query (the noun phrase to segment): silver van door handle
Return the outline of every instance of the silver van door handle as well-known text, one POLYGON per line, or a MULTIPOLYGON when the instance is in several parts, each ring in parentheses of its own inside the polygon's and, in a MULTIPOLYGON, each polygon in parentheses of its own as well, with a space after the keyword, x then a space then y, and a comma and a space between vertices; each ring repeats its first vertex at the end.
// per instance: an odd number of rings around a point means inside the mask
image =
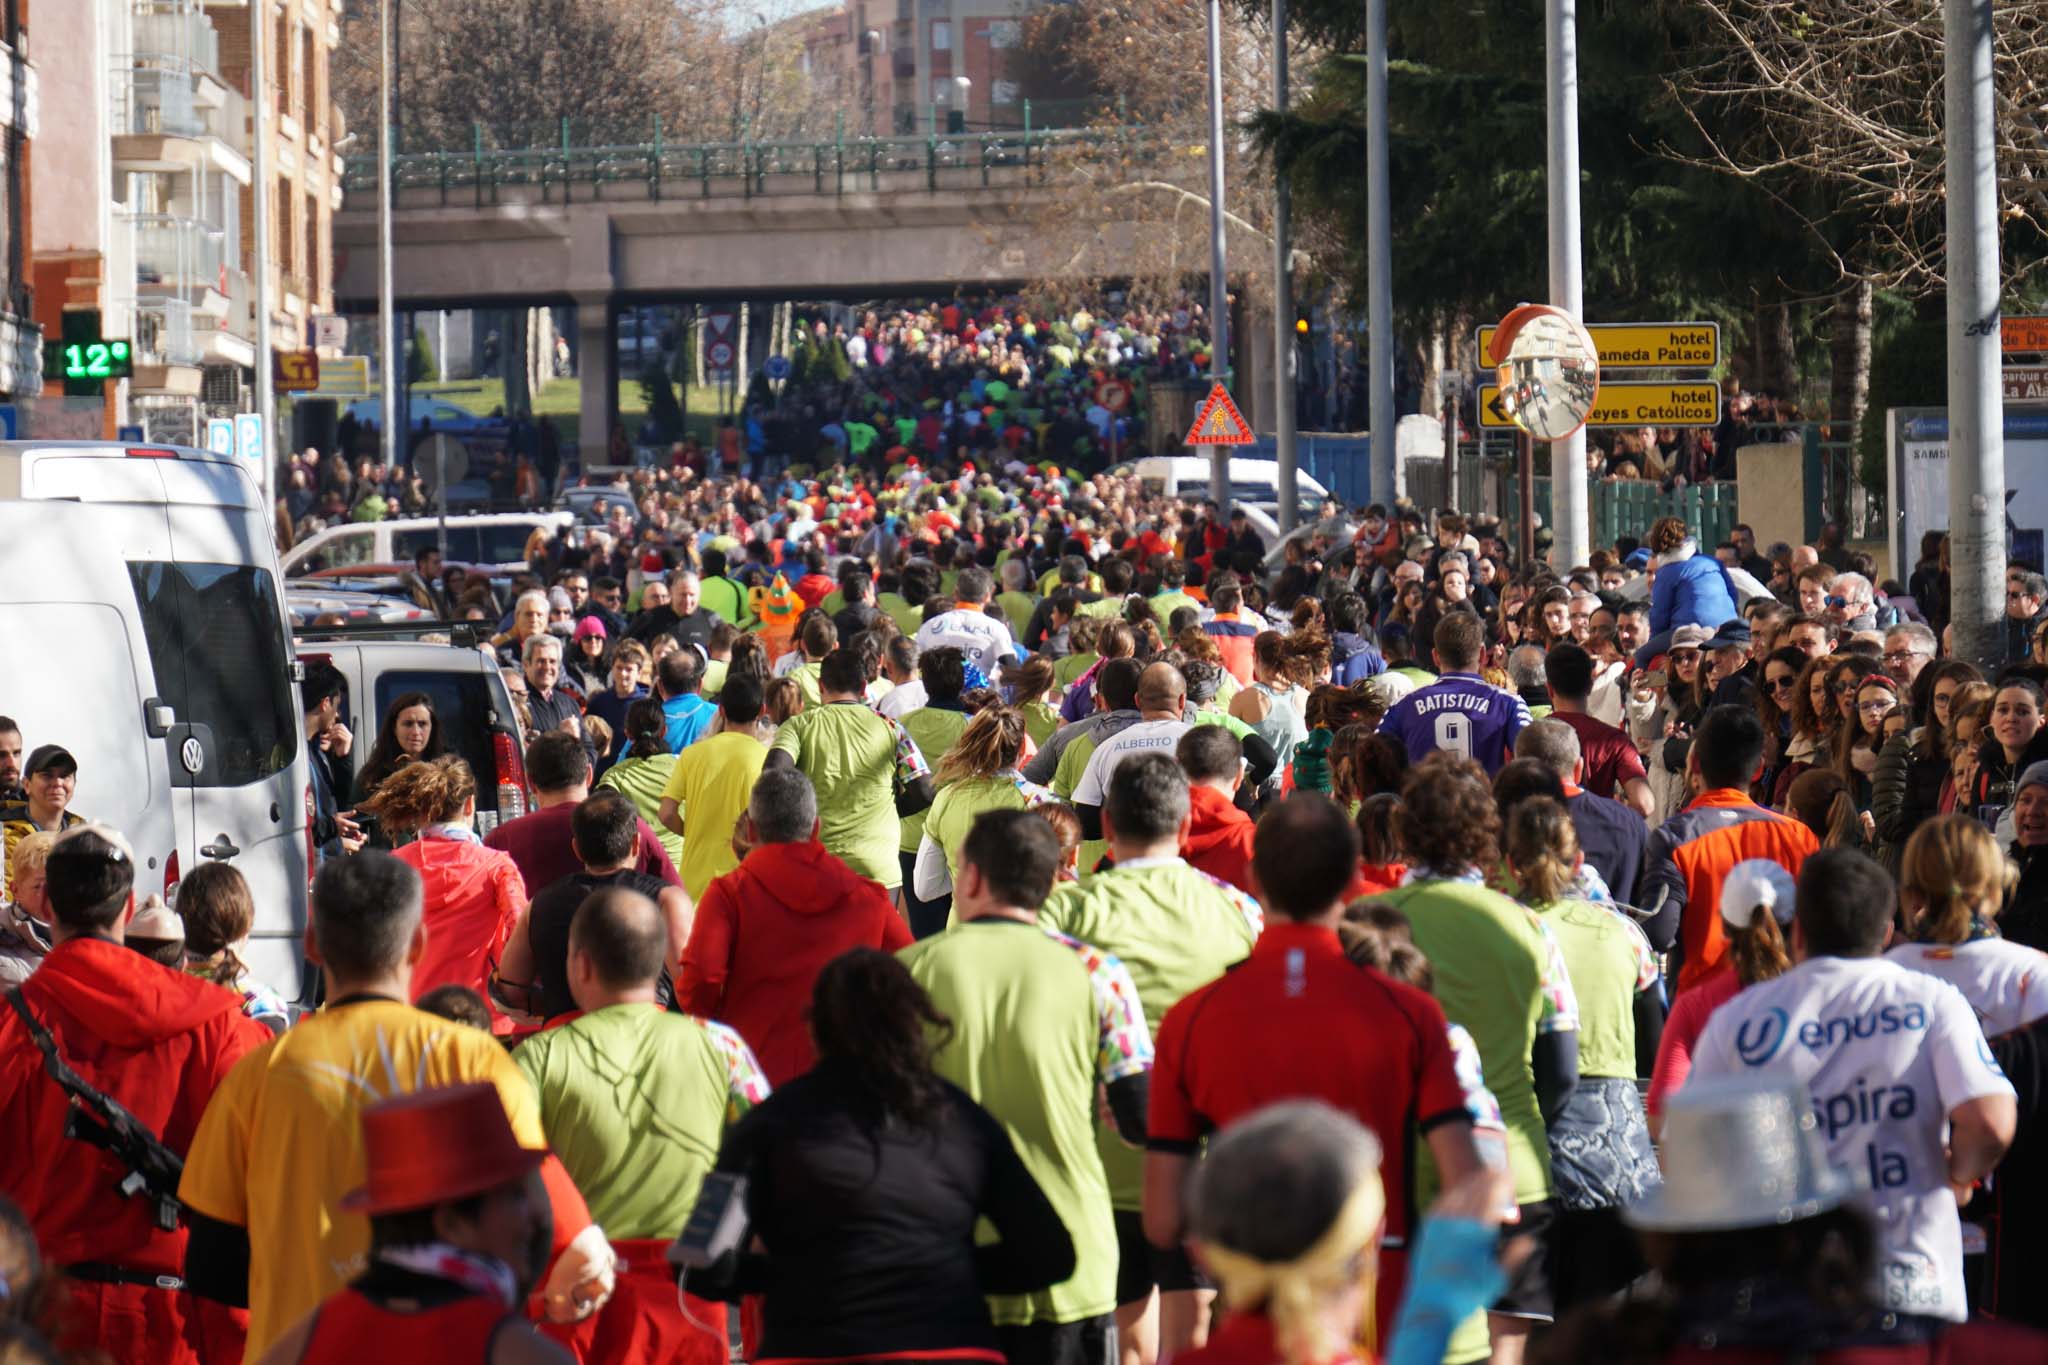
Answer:
POLYGON ((226 834, 222 833, 216 837, 216 841, 201 846, 198 852, 209 858, 221 860, 230 859, 238 855, 241 851, 226 834))

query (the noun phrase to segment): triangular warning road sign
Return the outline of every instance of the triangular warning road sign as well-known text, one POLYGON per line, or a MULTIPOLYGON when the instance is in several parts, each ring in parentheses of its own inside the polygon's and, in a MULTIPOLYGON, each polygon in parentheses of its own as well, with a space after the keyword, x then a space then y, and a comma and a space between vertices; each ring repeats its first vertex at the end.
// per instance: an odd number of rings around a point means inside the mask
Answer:
POLYGON ((1256 443, 1256 437, 1223 385, 1216 383, 1198 412, 1184 443, 1191 446, 1214 445, 1248 445, 1256 443))

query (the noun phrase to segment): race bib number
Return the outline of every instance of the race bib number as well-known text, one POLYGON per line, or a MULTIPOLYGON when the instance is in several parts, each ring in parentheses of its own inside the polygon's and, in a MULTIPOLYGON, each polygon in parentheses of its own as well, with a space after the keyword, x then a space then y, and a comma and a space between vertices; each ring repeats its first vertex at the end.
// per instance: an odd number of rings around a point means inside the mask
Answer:
POLYGON ((1469 716, 1458 712, 1445 712, 1437 715, 1434 720, 1434 740, 1437 749, 1467 760, 1473 758, 1471 724, 1469 716))

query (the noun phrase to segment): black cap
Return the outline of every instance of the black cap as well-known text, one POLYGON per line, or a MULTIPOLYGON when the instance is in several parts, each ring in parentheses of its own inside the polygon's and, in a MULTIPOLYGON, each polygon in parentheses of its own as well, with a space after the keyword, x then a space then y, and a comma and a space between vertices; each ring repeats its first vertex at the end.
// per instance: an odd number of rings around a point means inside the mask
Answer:
POLYGON ((60 776, 75 776, 79 767, 75 759, 63 746, 52 744, 39 746, 30 753, 24 767, 24 778, 35 776, 47 770, 59 770, 60 776))
POLYGON ((1750 625, 1738 618, 1722 624, 1703 648, 1711 650, 1736 647, 1747 648, 1754 642, 1750 625))

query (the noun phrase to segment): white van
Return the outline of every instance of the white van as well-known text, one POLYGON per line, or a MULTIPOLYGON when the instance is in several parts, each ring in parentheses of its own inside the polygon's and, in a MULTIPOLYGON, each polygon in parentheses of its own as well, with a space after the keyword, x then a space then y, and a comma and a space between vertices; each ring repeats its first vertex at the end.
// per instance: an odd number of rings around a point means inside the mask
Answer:
MULTIPOLYGON (((1136 475, 1147 493, 1169 495, 1196 502, 1207 498, 1210 486, 1210 460, 1204 457, 1178 456, 1144 457, 1114 471, 1136 475)), ((1229 461, 1230 497, 1232 504, 1276 508, 1278 503, 1278 465, 1276 460, 1234 456, 1229 461)), ((1314 516, 1328 490, 1306 471, 1297 470, 1297 495, 1308 516, 1314 516)))
POLYGON ((254 937, 244 958, 258 978, 290 997, 298 993, 309 867, 310 776, 270 517, 249 470, 233 458, 190 448, 87 442, 0 441, 0 556, 8 587, 0 602, 0 711, 19 722, 26 746, 61 743, 79 762, 73 811, 123 830, 138 857, 136 893, 174 896, 180 876, 205 860, 230 861, 248 878, 256 906, 254 937))
MULTIPOLYGON (((402 565, 410 569, 419 550, 439 544, 439 518, 433 517, 391 519, 372 523, 348 523, 324 528, 286 551, 283 561, 285 576, 295 578, 323 569, 371 565, 402 565)), ((449 516, 447 562, 511 571, 526 570, 525 546, 534 530, 545 527, 558 535, 575 523, 574 513, 560 510, 449 516)))

